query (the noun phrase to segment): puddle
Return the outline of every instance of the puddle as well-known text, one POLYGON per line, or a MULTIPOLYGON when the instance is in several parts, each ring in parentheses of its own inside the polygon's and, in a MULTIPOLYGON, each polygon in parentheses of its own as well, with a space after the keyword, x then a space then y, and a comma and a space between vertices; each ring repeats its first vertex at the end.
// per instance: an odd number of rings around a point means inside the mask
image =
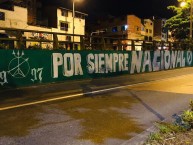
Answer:
POLYGON ((20 137, 28 135, 30 133, 30 129, 33 129, 39 122, 39 121, 36 116, 36 114, 40 112, 41 110, 40 111, 37 107, 33 106, 33 109, 29 107, 26 107, 22 109, 15 109, 3 111, 0 112, 0 137, 4 136, 13 137, 20 137))
POLYGON ((84 128, 80 134, 77 139, 84 140, 89 140, 93 142, 93 143, 100 144, 104 143, 106 139, 112 138, 126 140, 130 139, 132 133, 138 133, 144 130, 143 129, 142 127, 139 123, 135 122, 133 118, 129 117, 129 113, 125 113, 125 110, 129 110, 131 106, 138 102, 137 100, 132 97, 130 97, 127 91, 123 90, 120 92, 106 93, 101 96, 102 95, 97 95, 94 97, 87 97, 71 101, 68 101, 64 103, 57 103, 56 105, 59 109, 63 110, 70 116, 76 120, 81 120, 81 121, 80 125, 84 128))

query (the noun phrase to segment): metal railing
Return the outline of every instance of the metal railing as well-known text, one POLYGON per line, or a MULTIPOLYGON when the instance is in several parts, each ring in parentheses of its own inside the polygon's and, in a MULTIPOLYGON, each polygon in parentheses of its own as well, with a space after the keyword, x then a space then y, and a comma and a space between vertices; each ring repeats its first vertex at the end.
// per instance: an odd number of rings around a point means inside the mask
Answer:
POLYGON ((50 32, 44 31, 28 30, 20 29, 4 28, 0 28, 0 49, 46 49, 53 50, 57 49, 72 50, 121 50, 125 51, 140 50, 155 50, 159 49, 164 50, 162 49, 173 50, 192 50, 193 46, 191 43, 183 42, 171 42, 153 41, 137 40, 117 38, 99 36, 93 35, 95 36, 76 35, 65 33, 50 32), (75 37, 74 46, 71 39, 74 35, 74 39, 75 37))

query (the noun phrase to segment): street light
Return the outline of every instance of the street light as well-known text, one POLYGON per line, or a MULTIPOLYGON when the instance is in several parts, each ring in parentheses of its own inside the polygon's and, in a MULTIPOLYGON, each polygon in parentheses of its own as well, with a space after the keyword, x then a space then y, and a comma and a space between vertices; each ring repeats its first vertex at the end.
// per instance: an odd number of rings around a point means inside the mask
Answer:
POLYGON ((73 17, 73 51, 74 49, 74 30, 75 28, 74 24, 75 12, 75 2, 79 2, 81 0, 73 0, 73 15, 72 13, 73 17))
POLYGON ((106 32, 106 31, 101 30, 97 30, 99 31, 91 32, 90 37, 90 41, 89 39, 90 45, 90 47, 88 48, 92 49, 92 38, 93 34, 98 34, 106 32))
MULTIPOLYGON (((192 38, 192 27, 193 27, 192 23, 193 19, 192 21, 193 17, 192 18, 193 7, 193 0, 191 0, 190 3, 190 35, 189 33, 190 37, 189 35, 190 39, 191 42, 192 38)), ((181 8, 182 7, 185 7, 187 3, 184 1, 180 3, 181 8)))
POLYGON ((191 0, 191 4, 190 17, 190 40, 192 40, 192 10, 193 4, 192 0, 191 0))
POLYGON ((187 3, 183 1, 183 2, 180 3, 180 7, 185 7, 187 3))

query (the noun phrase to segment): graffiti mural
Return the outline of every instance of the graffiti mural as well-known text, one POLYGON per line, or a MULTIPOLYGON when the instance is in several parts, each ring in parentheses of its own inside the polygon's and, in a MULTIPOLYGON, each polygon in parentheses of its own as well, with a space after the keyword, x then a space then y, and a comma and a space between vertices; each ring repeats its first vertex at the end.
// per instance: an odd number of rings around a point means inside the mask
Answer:
POLYGON ((0 84, 2 87, 5 83, 9 83, 7 81, 7 73, 5 71, 1 71, 3 72, 0 72, 0 84))
POLYGON ((38 82, 42 82, 42 78, 43 68, 36 68, 38 69, 34 68, 32 69, 31 70, 31 75, 34 77, 30 80, 33 82, 38 81, 38 82))
POLYGON ((0 83, 1 87, 9 86, 14 87, 28 86, 37 84, 41 83, 45 83, 60 82, 68 80, 102 77, 106 77, 124 74, 131 74, 148 72, 152 72, 164 70, 173 69, 183 67, 191 67, 193 64, 193 56, 192 51, 171 51, 167 50, 159 51, 161 50, 153 51, 67 51, 59 50, 55 51, 43 50, 19 50, 15 51, 11 50, 0 50, 0 55, 1 59, 0 64, 0 83))
POLYGON ((17 78, 24 78, 28 75, 30 68, 29 64, 28 62, 29 58, 24 58, 24 52, 23 50, 20 54, 19 50, 16 54, 14 50, 12 54, 14 57, 10 62, 8 66, 8 71, 7 71, 12 77, 17 78))

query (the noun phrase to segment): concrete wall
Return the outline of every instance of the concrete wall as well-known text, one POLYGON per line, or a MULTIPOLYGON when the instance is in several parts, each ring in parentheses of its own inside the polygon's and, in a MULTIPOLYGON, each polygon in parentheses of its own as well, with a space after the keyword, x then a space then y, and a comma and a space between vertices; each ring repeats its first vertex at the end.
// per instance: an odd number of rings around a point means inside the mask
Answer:
POLYGON ((87 51, 69 51, 59 50, 55 51, 41 50, 10 50, 0 49, 0 57, 2 61, 0 61, 0 87, 16 87, 29 86, 36 85, 44 83, 61 82, 69 80, 86 79, 91 78, 110 77, 118 75, 128 74, 132 74, 167 70, 184 67, 192 67, 193 59, 193 55, 192 51, 167 51, 169 50, 162 51, 156 50, 158 51, 95 51, 91 50, 87 51))

